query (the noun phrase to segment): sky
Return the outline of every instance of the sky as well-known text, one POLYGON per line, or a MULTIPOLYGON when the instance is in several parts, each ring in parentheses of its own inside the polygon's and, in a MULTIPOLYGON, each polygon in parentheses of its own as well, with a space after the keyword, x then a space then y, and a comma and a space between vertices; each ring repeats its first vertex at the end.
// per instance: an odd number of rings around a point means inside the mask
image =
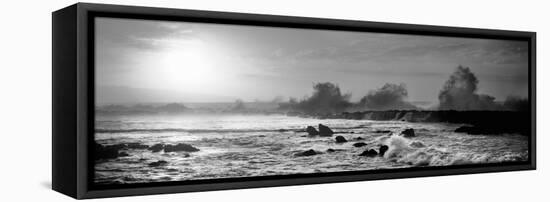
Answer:
POLYGON ((311 94, 313 84, 320 82, 332 82, 338 85, 343 93, 352 93, 351 101, 357 101, 370 91, 380 88, 386 83, 404 83, 408 89, 408 101, 437 102, 438 94, 446 80, 459 65, 469 67, 479 80, 478 93, 494 96, 498 100, 503 100, 508 96, 526 97, 528 92, 528 42, 484 39, 375 33, 235 25, 107 18, 100 17, 95 19, 95 49, 96 103, 156 102, 231 102, 237 99, 248 101, 269 101, 278 96, 286 99, 292 97, 300 99, 311 94))

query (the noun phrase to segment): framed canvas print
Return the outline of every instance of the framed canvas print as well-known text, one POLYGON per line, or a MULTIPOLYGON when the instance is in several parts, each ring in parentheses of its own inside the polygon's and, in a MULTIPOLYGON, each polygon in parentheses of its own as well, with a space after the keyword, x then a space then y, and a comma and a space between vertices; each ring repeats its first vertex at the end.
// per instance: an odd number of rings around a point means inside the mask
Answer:
POLYGON ((535 169, 535 32, 525 32, 279 16, 78 3, 53 13, 53 189, 76 198, 89 198, 338 182, 535 169))

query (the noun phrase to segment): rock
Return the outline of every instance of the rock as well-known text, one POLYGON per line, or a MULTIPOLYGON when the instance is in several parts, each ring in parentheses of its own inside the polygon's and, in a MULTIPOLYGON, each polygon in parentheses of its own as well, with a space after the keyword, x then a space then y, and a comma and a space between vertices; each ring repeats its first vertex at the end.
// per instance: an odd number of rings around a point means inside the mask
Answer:
POLYGON ((282 132, 288 132, 290 130, 286 129, 280 129, 277 131, 282 132))
POLYGON ((471 126, 462 126, 456 129, 455 130, 454 132, 461 133, 467 133, 475 129, 475 127, 471 126))
POLYGON ((391 133, 391 131, 389 130, 375 130, 377 131, 373 131, 373 133, 391 133))
POLYGON ((389 147, 386 145, 382 145, 381 147, 380 145, 379 151, 379 155, 382 156, 389 150, 389 147))
POLYGON ((494 134, 499 133, 494 130, 488 129, 480 127, 472 126, 462 126, 458 128, 453 132, 461 133, 465 133, 473 135, 488 134, 494 134))
POLYGON ((421 148, 421 147, 425 147, 425 146, 422 142, 418 142, 417 141, 413 142, 409 145, 412 147, 421 148))
POLYGON ((352 140, 364 140, 364 138, 362 137, 356 137, 352 140))
POLYGON ((109 145, 105 147, 108 147, 112 149, 120 150, 126 148, 127 146, 127 144, 117 144, 113 145, 109 145))
POLYGON ((315 128, 311 126, 307 126, 306 131, 307 132, 309 136, 315 136, 319 135, 319 133, 315 128))
POLYGON ((118 157, 124 157, 129 156, 129 154, 125 152, 120 152, 118 155, 118 157))
POLYGON ((169 144, 164 146, 164 151, 167 152, 177 152, 181 151, 190 152, 195 152, 200 151, 200 150, 188 144, 180 143, 176 145, 171 145, 169 144))
POLYGON ((108 159, 114 159, 118 157, 119 155, 119 147, 117 146, 112 145, 110 146, 104 146, 100 144, 96 143, 95 142, 94 150, 95 148, 94 157, 95 160, 108 159))
POLYGON ((154 167, 163 166, 167 164, 168 164, 168 162, 163 160, 161 160, 147 164, 151 167, 154 167))
POLYGON ((374 157, 378 155, 378 151, 377 153, 374 149, 368 149, 370 150, 366 150, 360 154, 359 155, 359 156, 374 157))
POLYGON ((401 132, 401 135, 404 137, 415 137, 415 134, 414 129, 410 128, 408 128, 401 132))
POLYGON ((329 127, 321 124, 319 124, 319 135, 322 136, 332 136, 334 133, 329 127))
POLYGON ((332 152, 330 153, 335 152, 335 150, 331 148, 330 148, 325 151, 330 152, 332 152))
POLYGON ((338 143, 344 143, 348 141, 342 136, 338 136, 335 138, 337 144, 338 143))
POLYGON ((319 153, 315 151, 316 150, 310 149, 302 152, 300 152, 295 154, 296 157, 309 156, 317 155, 319 153))
POLYGON ((127 143, 126 146, 129 149, 148 149, 149 147, 148 145, 144 145, 139 143, 127 143))
POLYGON ((147 149, 150 150, 153 152, 159 152, 164 149, 164 144, 156 144, 152 146, 147 149))
POLYGON ((362 147, 368 145, 366 143, 362 142, 357 142, 359 143, 354 143, 353 146, 356 147, 362 147))

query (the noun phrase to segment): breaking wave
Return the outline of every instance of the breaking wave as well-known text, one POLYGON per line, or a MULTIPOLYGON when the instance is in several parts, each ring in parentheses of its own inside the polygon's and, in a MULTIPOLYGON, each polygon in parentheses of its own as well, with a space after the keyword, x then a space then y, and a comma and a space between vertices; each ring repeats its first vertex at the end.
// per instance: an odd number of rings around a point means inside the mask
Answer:
POLYGON ((445 148, 440 148, 433 146, 426 146, 422 141, 408 139, 401 136, 393 135, 388 138, 384 139, 383 143, 389 146, 389 150, 385 153, 384 157, 394 162, 403 163, 414 166, 434 166, 457 165, 483 163, 489 163, 509 161, 518 161, 525 160, 527 153, 523 154, 513 153, 498 153, 500 154, 482 153, 458 152, 449 151, 445 148))

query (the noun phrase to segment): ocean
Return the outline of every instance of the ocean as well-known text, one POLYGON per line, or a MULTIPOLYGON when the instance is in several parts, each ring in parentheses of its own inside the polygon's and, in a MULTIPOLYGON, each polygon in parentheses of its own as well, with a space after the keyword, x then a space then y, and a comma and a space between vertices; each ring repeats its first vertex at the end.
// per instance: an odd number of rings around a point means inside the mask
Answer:
POLYGON ((473 135, 453 132, 460 124, 434 123, 416 123, 397 121, 382 121, 335 119, 320 119, 281 115, 236 115, 222 114, 200 115, 172 115, 168 114, 144 115, 105 115, 97 114, 95 124, 96 131, 94 139, 98 144, 111 145, 126 143, 138 143, 148 145, 186 143, 201 150, 196 152, 154 152, 144 149, 124 149, 128 156, 111 159, 96 160, 94 182, 100 184, 137 183, 262 176, 386 169, 413 167, 527 161, 528 157, 528 137, 518 134, 484 135, 473 135), (331 137, 309 137, 304 130, 307 126, 317 127, 318 124, 326 125, 336 133, 331 137), (363 151, 370 149, 378 150, 381 145, 389 145, 389 150, 382 156, 371 157, 359 156, 363 151), (413 128, 417 136, 408 138, 399 135, 404 129, 413 128), (311 149, 317 151, 318 155, 306 156, 296 156, 296 154, 311 149), (342 135, 348 142, 336 144, 335 137, 342 135), (161 161, 168 162, 162 166, 150 166, 150 163, 161 161), (364 147, 356 147, 352 144, 361 142, 366 143, 364 147))

